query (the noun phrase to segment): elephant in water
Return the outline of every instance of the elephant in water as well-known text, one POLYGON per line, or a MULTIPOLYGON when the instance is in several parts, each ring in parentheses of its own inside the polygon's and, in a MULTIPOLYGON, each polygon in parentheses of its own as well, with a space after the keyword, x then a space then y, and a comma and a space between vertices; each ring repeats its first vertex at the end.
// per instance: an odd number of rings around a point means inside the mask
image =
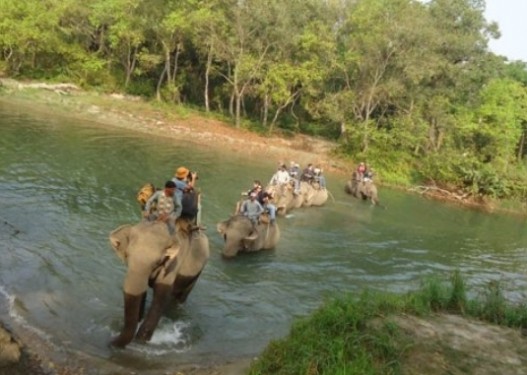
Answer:
POLYGON ((320 187, 319 183, 311 183, 303 181, 299 184, 297 193, 294 189, 293 185, 289 184, 269 187, 268 189, 274 192, 275 199, 275 204, 277 208, 277 214, 283 216, 295 208, 317 206, 321 206, 325 204, 328 198, 329 194, 328 190, 320 187))
POLYGON ((319 183, 315 182, 316 183, 310 183, 302 182, 302 184, 306 184, 308 186, 305 190, 304 197, 303 206, 307 207, 314 206, 320 206, 324 205, 328 198, 329 194, 327 188, 321 188, 319 183))
POLYGON ((208 239, 201 229, 191 226, 190 222, 184 219, 177 219, 176 224, 176 232, 170 236, 166 223, 160 222, 151 222, 143 221, 134 225, 123 225, 111 232, 109 237, 112 248, 127 266, 127 271, 124 281, 124 326, 119 336, 112 340, 112 345, 118 347, 124 347, 132 341, 134 337, 142 341, 150 340, 164 310, 172 298, 183 304, 193 288, 209 257, 209 244, 208 239), (144 320, 143 319, 148 286, 152 287, 154 293, 152 302, 144 320), (143 321, 136 334, 136 329, 142 319, 143 321))
POLYGON ((346 183, 345 188, 346 193, 350 194, 358 198, 362 198, 364 200, 369 199, 373 205, 379 205, 378 193, 376 185, 374 184, 372 180, 361 180, 357 178, 356 172, 354 172, 351 179, 346 183))
POLYGON ((274 203, 276 207, 277 211, 276 212, 278 216, 284 216, 293 209, 301 207, 303 203, 304 199, 304 186, 300 186, 300 191, 297 195, 294 191, 293 185, 289 184, 271 185, 265 189, 272 194, 274 203))
POLYGON ((260 222, 258 225, 254 226, 250 219, 242 215, 234 215, 228 219, 217 224, 217 230, 223 236, 225 243, 222 253, 224 257, 230 258, 235 256, 240 252, 252 252, 264 249, 271 249, 276 246, 280 238, 280 231, 277 223, 271 224, 268 222, 260 222))

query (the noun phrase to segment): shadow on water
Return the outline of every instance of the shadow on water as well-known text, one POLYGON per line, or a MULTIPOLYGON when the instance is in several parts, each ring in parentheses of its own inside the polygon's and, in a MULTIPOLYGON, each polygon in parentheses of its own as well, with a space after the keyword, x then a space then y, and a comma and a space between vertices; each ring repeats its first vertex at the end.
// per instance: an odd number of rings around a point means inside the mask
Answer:
POLYGON ((64 118, 41 117, 0 104, 0 242, 0 302, 9 324, 33 338, 49 344, 53 353, 63 358, 86 358, 98 367, 98 373, 110 373, 115 365, 139 371, 173 368, 176 364, 198 362, 220 362, 235 358, 256 356, 270 340, 286 335, 294 318, 310 313, 328 297, 369 288, 400 293, 417 288, 423 277, 430 274, 450 274, 453 269, 461 269, 470 287, 483 288, 490 280, 501 280, 507 287, 506 296, 513 301, 524 300, 527 283, 524 220, 464 210, 381 188, 379 197, 389 208, 384 210, 346 195, 343 190, 345 178, 327 175, 332 197, 324 207, 299 209, 279 220, 282 236, 277 249, 227 260, 221 258, 222 238, 215 231, 216 223, 230 216, 241 191, 251 187, 254 178, 266 182, 274 172, 276 161, 225 153, 215 148, 198 147, 190 142, 153 137, 64 118), (145 345, 134 343, 123 351, 110 349, 107 344, 123 323, 121 286, 125 269, 108 245, 108 233, 120 224, 137 222, 140 215, 134 194, 146 181, 161 186, 181 164, 198 171, 203 195, 203 220, 210 240, 211 258, 186 304, 171 309, 162 321, 151 342, 145 345))

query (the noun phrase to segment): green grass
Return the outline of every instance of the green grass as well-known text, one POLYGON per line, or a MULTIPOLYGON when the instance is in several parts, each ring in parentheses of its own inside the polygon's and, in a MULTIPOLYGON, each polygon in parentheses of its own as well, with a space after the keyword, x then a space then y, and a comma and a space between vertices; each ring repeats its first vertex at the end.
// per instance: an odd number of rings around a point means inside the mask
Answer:
POLYGON ((447 283, 435 278, 426 279, 419 290, 405 295, 398 295, 366 291, 358 296, 349 295, 328 301, 310 316, 299 320, 294 323, 288 336, 283 339, 271 342, 261 355, 252 365, 249 371, 250 375, 289 375, 400 374, 406 351, 414 345, 410 336, 401 332, 396 323, 387 318, 391 316, 408 314, 425 317, 438 312, 456 314, 510 327, 527 327, 527 310, 523 304, 518 306, 507 304, 498 283, 493 283, 479 297, 472 300, 467 300, 465 284, 459 272, 455 272, 447 283))

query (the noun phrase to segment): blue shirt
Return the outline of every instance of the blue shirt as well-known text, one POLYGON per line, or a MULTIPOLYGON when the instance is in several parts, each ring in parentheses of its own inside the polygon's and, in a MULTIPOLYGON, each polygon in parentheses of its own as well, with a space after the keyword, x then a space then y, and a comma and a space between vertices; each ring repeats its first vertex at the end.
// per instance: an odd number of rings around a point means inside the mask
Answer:
POLYGON ((186 181, 175 178, 172 179, 172 180, 176 185, 175 195, 177 196, 180 202, 182 201, 183 197, 183 193, 188 186, 188 184, 186 181))

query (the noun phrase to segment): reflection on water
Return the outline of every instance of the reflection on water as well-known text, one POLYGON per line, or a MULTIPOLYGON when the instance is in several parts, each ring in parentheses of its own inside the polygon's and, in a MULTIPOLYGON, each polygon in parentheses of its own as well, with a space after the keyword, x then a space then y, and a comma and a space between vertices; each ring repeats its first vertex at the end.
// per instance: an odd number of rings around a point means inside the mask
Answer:
POLYGON ((136 369, 167 368, 176 363, 221 360, 258 354, 269 341, 287 334, 293 318, 312 312, 326 297, 367 288, 400 292, 416 289, 424 276, 434 274, 446 276, 460 268, 470 287, 481 290, 491 280, 501 280, 511 301, 524 300, 527 283, 524 220, 460 209, 381 188, 380 196, 387 209, 374 208, 343 193, 344 178, 328 175, 328 185, 333 195, 324 207, 300 209, 279 220, 283 237, 277 249, 226 261, 221 258, 222 239, 214 230, 215 224, 229 216, 241 191, 250 187, 254 179, 265 181, 273 174, 276 161, 233 155, 181 141, 150 137, 65 118, 51 117, 0 104, 0 306, 9 313, 11 324, 29 326, 35 334, 67 352, 84 353, 106 364, 119 364, 136 369), (122 303, 121 286, 125 269, 108 245, 108 233, 118 225, 139 220, 139 210, 135 198, 136 190, 147 181, 160 186, 181 164, 199 172, 203 198, 203 220, 207 228, 212 252, 210 261, 186 304, 172 307, 161 323, 151 343, 144 345, 135 343, 124 351, 112 351, 106 344, 122 325, 122 303))

